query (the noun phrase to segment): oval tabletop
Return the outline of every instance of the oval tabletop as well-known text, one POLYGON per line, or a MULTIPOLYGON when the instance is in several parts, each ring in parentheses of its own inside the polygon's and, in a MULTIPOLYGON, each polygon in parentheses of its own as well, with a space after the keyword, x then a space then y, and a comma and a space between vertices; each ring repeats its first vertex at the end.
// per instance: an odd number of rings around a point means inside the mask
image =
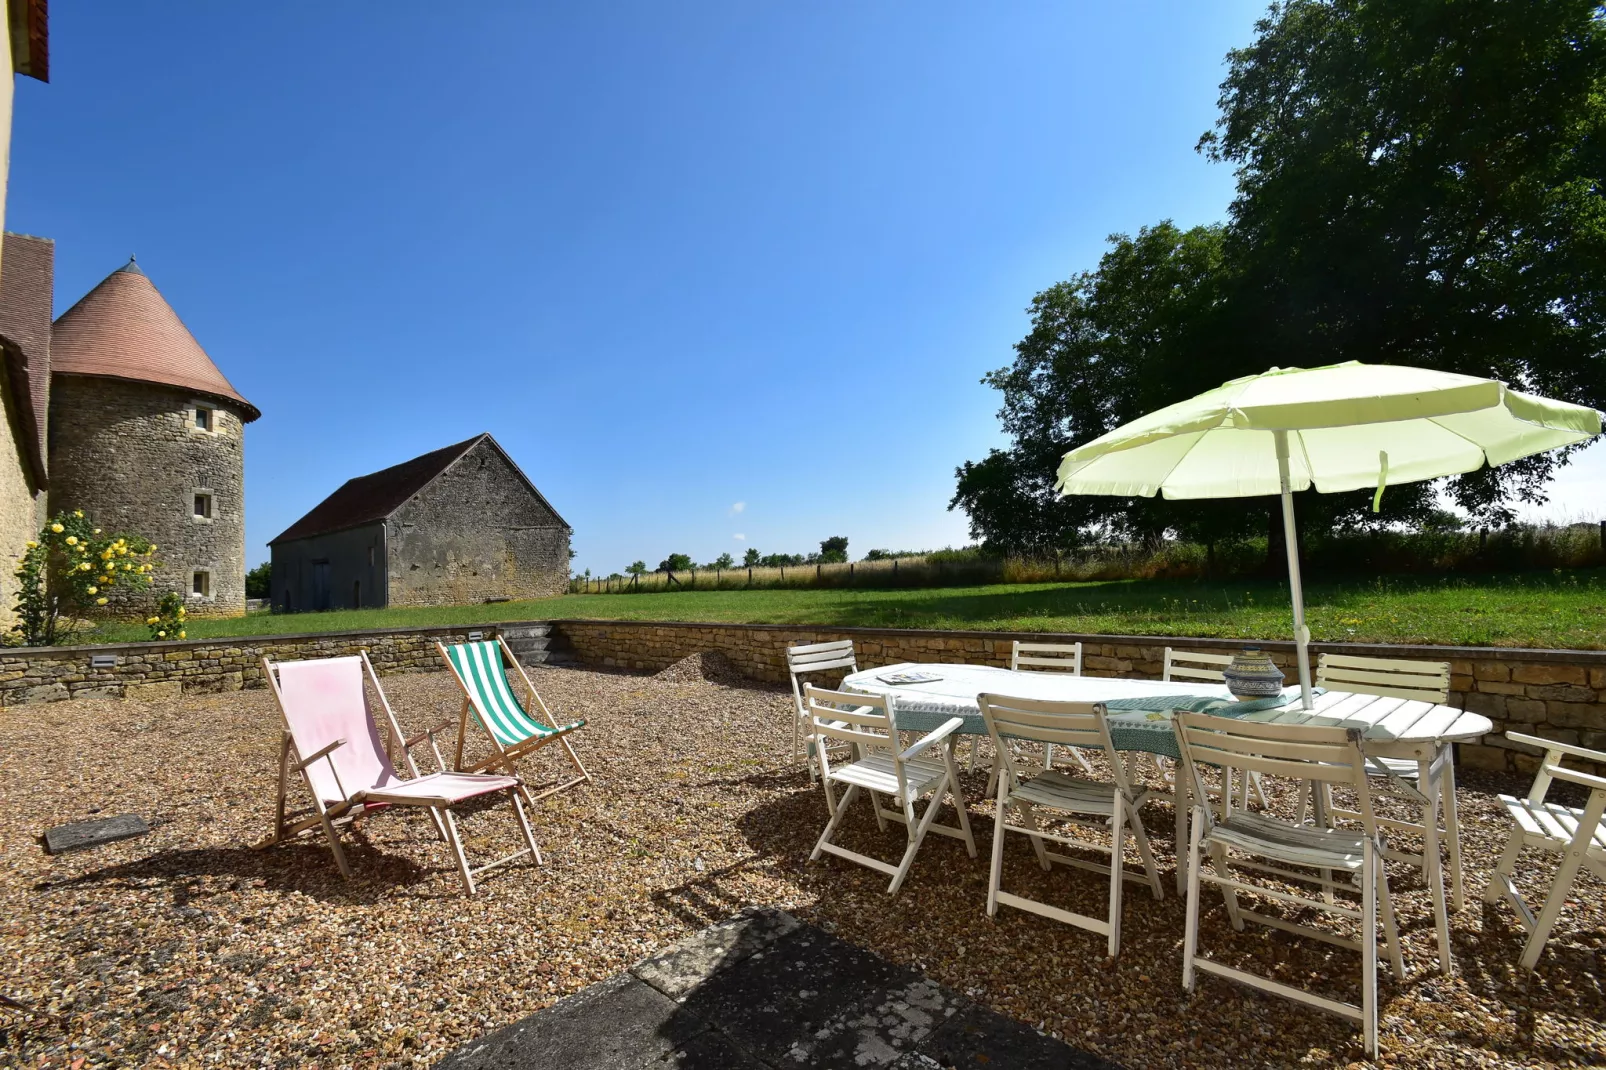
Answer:
POLYGON ((856 672, 843 679, 843 690, 892 696, 899 727, 928 732, 950 717, 962 717, 966 734, 984 734, 977 695, 987 693, 1048 700, 1104 703, 1108 709, 1113 743, 1120 749, 1148 751, 1174 757, 1178 754, 1170 723, 1172 711, 1179 708, 1278 723, 1306 723, 1362 729, 1371 754, 1424 758, 1431 749, 1452 742, 1473 740, 1493 730, 1492 722, 1484 716, 1427 701, 1318 689, 1311 710, 1302 709, 1298 688, 1286 688, 1279 698, 1236 702, 1223 685, 1083 676, 1050 672, 1024 672, 994 666, 904 663, 856 672), (917 683, 899 682, 897 676, 916 672, 928 674, 937 679, 917 683))

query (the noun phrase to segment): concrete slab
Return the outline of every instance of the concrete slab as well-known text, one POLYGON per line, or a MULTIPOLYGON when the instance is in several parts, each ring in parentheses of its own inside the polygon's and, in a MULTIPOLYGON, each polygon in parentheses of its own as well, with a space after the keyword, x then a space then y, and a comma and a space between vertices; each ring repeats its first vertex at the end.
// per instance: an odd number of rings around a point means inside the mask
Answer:
POLYGON ((737 915, 693 935, 639 964, 629 972, 672 999, 679 999, 718 970, 736 964, 798 928, 801 923, 786 912, 749 907, 737 915))
POLYGON ((85 849, 145 834, 150 830, 143 819, 134 814, 124 814, 108 818, 72 823, 47 830, 44 835, 45 849, 48 854, 55 855, 74 850, 85 849))
POLYGON ((711 1027, 683 1013, 673 1001, 626 973, 592 987, 459 1050, 437 1064, 437 1070, 599 1070, 634 1070, 653 1065, 675 1065, 665 1061, 711 1027))
POLYGON ((964 998, 911 969, 898 966, 776 910, 750 908, 611 979, 459 1050, 437 1065, 437 1070, 642 1070, 673 1067, 688 1070, 791 1070, 802 1067, 902 1070, 970 1070, 987 1065, 1018 1070, 1111 1070, 1112 1066, 964 998))

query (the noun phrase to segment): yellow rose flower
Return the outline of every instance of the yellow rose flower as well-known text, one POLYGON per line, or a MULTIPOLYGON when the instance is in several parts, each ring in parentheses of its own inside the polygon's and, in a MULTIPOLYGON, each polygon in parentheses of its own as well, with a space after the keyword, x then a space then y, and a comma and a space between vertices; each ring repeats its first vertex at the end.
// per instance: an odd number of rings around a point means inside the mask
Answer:
POLYGON ((97 535, 102 533, 102 529, 98 528, 94 528, 92 533, 97 535))
POLYGON ((153 616, 146 619, 147 625, 154 625, 159 622, 160 618, 156 616, 153 616))
POLYGON ((79 566, 79 570, 84 571, 88 571, 92 568, 88 562, 82 562, 79 566))
POLYGON ((37 548, 38 544, 37 541, 31 540, 26 543, 27 549, 32 549, 37 548))
POLYGON ((55 523, 51 525, 51 531, 54 533, 62 533, 64 529, 63 525, 59 523, 55 523))
POLYGON ((105 597, 101 597, 96 600, 96 604, 100 606, 104 606, 108 603, 108 599, 105 597))
POLYGON ((69 535, 65 541, 67 545, 74 546, 78 544, 78 539, 74 536, 69 535))
POLYGON ((158 637, 166 637, 166 630, 160 630, 156 633, 158 637))
POLYGON ((98 588, 92 585, 86 588, 88 594, 93 595, 98 593, 98 588))
POLYGON ((147 553, 153 553, 157 550, 157 546, 155 543, 151 543, 148 548, 147 553))
POLYGON ((186 638, 186 633, 184 629, 180 629, 178 633, 178 638, 182 639, 186 638))
POLYGON ((125 562, 122 567, 124 571, 130 571, 133 567, 131 563, 127 563, 125 562))
POLYGON ((74 510, 74 516, 78 518, 83 518, 84 514, 81 510, 74 510))

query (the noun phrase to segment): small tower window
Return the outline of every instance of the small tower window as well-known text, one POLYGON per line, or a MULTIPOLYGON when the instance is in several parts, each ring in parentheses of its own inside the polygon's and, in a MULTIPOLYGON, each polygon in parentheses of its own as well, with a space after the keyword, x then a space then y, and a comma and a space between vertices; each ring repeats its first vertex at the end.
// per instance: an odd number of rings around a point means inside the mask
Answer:
POLYGON ((207 431, 215 431, 215 410, 209 407, 197 405, 194 410, 194 425, 196 429, 207 431))
POLYGON ((203 598, 210 597, 210 575, 208 571, 196 570, 192 575, 192 596, 203 598))
POLYGON ((213 495, 209 492, 196 492, 193 497, 193 516, 199 519, 211 519, 213 515, 213 495))

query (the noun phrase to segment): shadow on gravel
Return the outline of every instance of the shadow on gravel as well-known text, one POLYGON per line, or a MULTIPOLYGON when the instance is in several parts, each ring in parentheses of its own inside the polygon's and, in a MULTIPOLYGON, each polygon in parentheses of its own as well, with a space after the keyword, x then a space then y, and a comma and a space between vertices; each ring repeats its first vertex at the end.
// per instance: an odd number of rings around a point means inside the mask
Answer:
POLYGON ((248 885, 283 892, 297 892, 330 903, 365 905, 393 899, 397 889, 422 883, 438 872, 456 872, 446 856, 438 869, 425 868, 398 856, 378 850, 361 837, 345 834, 341 844, 353 871, 353 879, 342 879, 325 844, 308 839, 259 850, 243 847, 160 851, 137 861, 110 866, 64 880, 38 883, 34 889, 45 893, 87 885, 124 883, 140 887, 165 886, 171 891, 174 906, 188 906, 248 885))

